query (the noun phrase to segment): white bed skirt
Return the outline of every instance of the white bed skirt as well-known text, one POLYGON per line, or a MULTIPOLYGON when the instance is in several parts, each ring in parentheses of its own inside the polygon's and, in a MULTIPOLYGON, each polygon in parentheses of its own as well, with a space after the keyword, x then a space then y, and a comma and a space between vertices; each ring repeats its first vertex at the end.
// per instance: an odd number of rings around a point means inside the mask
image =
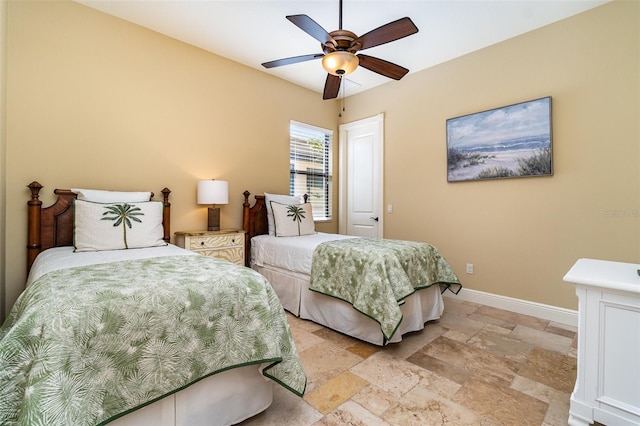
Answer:
MULTIPOLYGON (((271 284, 283 305, 284 309, 301 318, 309 320, 345 334, 376 345, 384 345, 383 335, 377 322, 354 309, 350 304, 341 300, 309 290, 309 275, 286 270, 269 265, 258 266, 252 265, 253 269, 265 276, 271 284)), ((439 285, 435 285, 419 291, 407 298, 401 308, 403 319, 398 329, 389 343, 401 342, 403 334, 414 331, 422 330, 426 322, 440 318, 444 309, 444 305, 439 285)))
POLYGON ((172 395, 166 397, 141 409, 134 411, 110 423, 115 426, 193 426, 208 425, 223 426, 236 424, 265 410, 272 402, 272 394, 273 382, 263 376, 261 372, 261 366, 252 365, 225 371, 206 378, 172 395))

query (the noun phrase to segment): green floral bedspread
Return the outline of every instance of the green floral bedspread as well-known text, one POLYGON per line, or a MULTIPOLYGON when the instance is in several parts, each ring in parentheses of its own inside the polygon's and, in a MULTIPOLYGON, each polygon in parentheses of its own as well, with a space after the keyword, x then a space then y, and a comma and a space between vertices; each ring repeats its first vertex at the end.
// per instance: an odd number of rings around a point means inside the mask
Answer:
POLYGON ((160 258, 128 261, 59 270, 43 276, 28 287, 18 300, 0 330, 0 425, 88 425, 103 424, 215 373, 246 365, 267 363, 262 373, 300 396, 305 392, 306 379, 282 308, 270 284, 259 274, 247 268, 203 256, 169 256, 160 258))
POLYGON ((457 294, 461 287, 459 280, 444 258, 434 246, 424 243, 396 240, 360 238, 354 238, 325 242, 317 246, 313 257, 310 284, 311 290, 343 300, 351 304, 354 308, 378 322, 387 341, 392 337, 400 324, 402 317, 400 306, 406 298, 416 291, 436 284, 457 294))

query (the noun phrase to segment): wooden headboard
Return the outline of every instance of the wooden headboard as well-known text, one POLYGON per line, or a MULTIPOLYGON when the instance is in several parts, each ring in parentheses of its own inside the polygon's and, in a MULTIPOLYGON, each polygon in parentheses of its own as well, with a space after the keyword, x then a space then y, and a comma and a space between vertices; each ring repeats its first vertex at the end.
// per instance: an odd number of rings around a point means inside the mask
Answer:
MULTIPOLYGON (((54 194, 58 195, 55 203, 48 207, 42 208, 42 203, 39 199, 39 193, 43 186, 35 181, 26 186, 31 190, 31 199, 27 202, 28 208, 28 230, 27 253, 27 272, 29 271, 37 255, 48 248, 73 245, 74 206, 73 202, 76 198, 76 194, 69 189, 55 189, 54 194)), ((170 204, 168 200, 171 191, 165 187, 162 191, 163 197, 163 222, 164 234, 163 239, 168 243, 170 239, 170 204)))
MULTIPOLYGON (((243 230, 246 231, 245 236, 245 266, 250 267, 250 260, 251 238, 258 235, 268 234, 268 227, 266 203, 264 195, 254 195, 255 201, 254 206, 251 206, 249 201, 250 191, 244 191, 243 216, 243 230)), ((303 195, 305 204, 308 199, 308 194, 303 195)))

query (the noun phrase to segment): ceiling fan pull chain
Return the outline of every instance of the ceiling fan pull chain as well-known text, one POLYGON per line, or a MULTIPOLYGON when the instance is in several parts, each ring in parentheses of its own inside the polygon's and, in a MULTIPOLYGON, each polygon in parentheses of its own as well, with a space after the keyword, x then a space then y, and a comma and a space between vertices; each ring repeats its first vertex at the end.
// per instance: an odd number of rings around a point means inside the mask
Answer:
POLYGON ((342 117, 342 112, 346 111, 345 110, 345 101, 346 79, 342 78, 341 81, 342 88, 341 86, 342 92, 342 109, 337 116, 342 117))

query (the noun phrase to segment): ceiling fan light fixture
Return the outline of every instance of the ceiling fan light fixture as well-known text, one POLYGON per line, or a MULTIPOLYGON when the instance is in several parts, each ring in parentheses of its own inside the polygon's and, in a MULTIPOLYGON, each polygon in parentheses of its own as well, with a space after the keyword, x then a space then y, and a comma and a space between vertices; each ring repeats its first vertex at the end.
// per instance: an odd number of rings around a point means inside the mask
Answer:
POLYGON ((322 66, 328 73, 337 76, 344 76, 350 74, 358 67, 359 61, 358 57, 354 54, 347 51, 335 51, 325 55, 322 59, 322 66))

